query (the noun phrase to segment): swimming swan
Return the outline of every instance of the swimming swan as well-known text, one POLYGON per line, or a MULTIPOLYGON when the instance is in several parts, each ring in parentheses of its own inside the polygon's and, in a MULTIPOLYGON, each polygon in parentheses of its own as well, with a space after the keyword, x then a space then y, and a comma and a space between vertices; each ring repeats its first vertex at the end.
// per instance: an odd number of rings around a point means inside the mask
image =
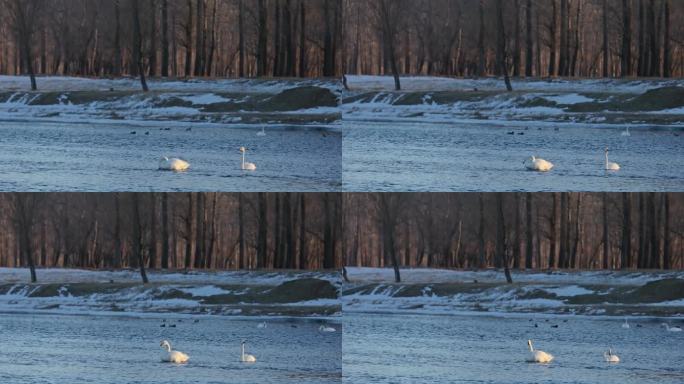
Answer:
POLYGON ((621 136, 627 137, 632 135, 630 133, 629 131, 629 127, 627 125, 626 130, 621 132, 621 136))
POLYGON ((256 170, 256 166, 254 163, 246 162, 245 159, 246 148, 244 147, 240 147, 240 151, 242 154, 242 162, 241 169, 243 170, 247 170, 252 171, 256 170))
POLYGON ((552 169, 554 165, 550 162, 540 158, 536 158, 535 156, 531 156, 530 158, 526 159, 523 163, 528 170, 542 172, 546 172, 552 169))
POLYGON ((604 358, 606 362, 612 363, 616 363, 620 362, 620 358, 615 354, 613 352, 611 348, 609 348, 609 350, 605 352, 604 353, 604 358))
POLYGON ((165 156, 160 159, 159 164, 159 170, 179 171, 183 171, 187 170, 190 166, 188 162, 179 158, 169 158, 165 156))
POLYGON ((240 360, 241 362, 250 363, 256 362, 256 357, 250 354, 246 354, 245 351, 245 347, 246 341, 243 340, 241 343, 241 355, 240 360))
POLYGON ((547 363, 552 361, 554 357, 552 355, 540 350, 534 350, 531 340, 528 340, 528 344, 530 351, 529 356, 527 360, 528 362, 547 363))
POLYGON ((262 329, 267 328, 267 325, 265 321, 263 322, 258 324, 257 327, 258 328, 262 329))
POLYGON ((261 137, 266 136, 265 130, 263 126, 262 129, 262 130, 257 132, 256 136, 261 137))
POLYGON ((167 362, 180 363, 184 363, 189 360, 189 356, 179 351, 175 351, 171 349, 170 343, 166 340, 162 340, 159 345, 169 353, 162 356, 162 361, 167 362))
POLYGON ((662 325, 664 325, 667 331, 672 332, 680 332, 683 330, 679 327, 677 326, 674 326, 670 327, 669 324, 665 323, 662 323, 662 325))
POLYGON ((317 329, 321 332, 336 332, 336 329, 332 327, 323 325, 322 325, 317 329))
POLYGON ((609 150, 607 147, 604 152, 605 154, 605 170, 617 171, 621 169, 620 168, 619 164, 614 162, 610 162, 608 159, 608 154, 609 150))
POLYGON ((629 329, 630 327, 630 325, 628 323, 627 318, 625 318, 625 322, 620 326, 624 329, 629 329))

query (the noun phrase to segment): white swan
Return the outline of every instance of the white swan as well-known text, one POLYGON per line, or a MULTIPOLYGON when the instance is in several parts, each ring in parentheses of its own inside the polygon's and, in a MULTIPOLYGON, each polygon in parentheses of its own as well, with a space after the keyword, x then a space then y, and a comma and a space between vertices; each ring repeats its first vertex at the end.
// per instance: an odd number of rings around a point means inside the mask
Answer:
POLYGON ((256 362, 256 357, 250 354, 245 353, 245 347, 246 341, 243 340, 241 343, 241 355, 240 360, 241 362, 250 363, 256 362))
POLYGON ((540 350, 534 350, 531 340, 528 340, 528 344, 530 351, 530 353, 527 360, 528 362, 547 363, 552 361, 554 357, 550 354, 540 350))
POLYGON ((258 328, 262 329, 267 328, 267 325, 265 321, 263 322, 258 324, 257 327, 258 328))
POLYGON ((526 159, 523 163, 528 170, 542 172, 546 172, 551 170, 555 166, 550 162, 540 158, 536 158, 535 156, 531 156, 530 158, 526 159))
POLYGON ((240 147, 240 151, 242 154, 242 162, 241 169, 243 170, 247 170, 252 171, 256 170, 256 166, 254 163, 246 162, 245 159, 246 148, 244 147, 240 147))
POLYGON ((610 162, 608 159, 608 154, 609 150, 607 147, 604 152, 605 154, 605 170, 617 171, 621 169, 620 168, 619 164, 614 162, 610 162))
POLYGON ((179 158, 169 158, 165 156, 160 159, 159 164, 159 170, 179 171, 183 171, 187 170, 190 166, 188 162, 179 158))
POLYGON ((620 326, 624 329, 629 329, 630 327, 630 325, 628 323, 627 318, 625 318, 625 322, 620 326))
POLYGON ((666 329, 666 331, 671 332, 681 332, 682 330, 680 327, 676 326, 674 326, 670 327, 669 324, 665 323, 662 323, 662 325, 664 325, 666 329))
POLYGON ((321 332, 327 332, 331 333, 332 332, 336 332, 336 329, 332 327, 324 325, 322 325, 317 329, 321 332))
POLYGON ((265 129, 266 128, 262 127, 262 130, 257 132, 256 136, 261 137, 266 136, 265 129))
POLYGON ((169 353, 162 356, 162 361, 167 362, 180 363, 184 363, 189 360, 189 356, 179 351, 172 350, 170 343, 166 340, 162 340, 159 345, 169 353))
POLYGON ((616 363, 620 362, 620 357, 619 359, 618 355, 614 354, 611 348, 609 348, 609 350, 605 352, 604 353, 604 358, 606 362, 612 363, 616 363))
POLYGON ((627 126, 625 130, 621 132, 621 136, 627 137, 631 136, 630 132, 629 131, 629 127, 627 126))

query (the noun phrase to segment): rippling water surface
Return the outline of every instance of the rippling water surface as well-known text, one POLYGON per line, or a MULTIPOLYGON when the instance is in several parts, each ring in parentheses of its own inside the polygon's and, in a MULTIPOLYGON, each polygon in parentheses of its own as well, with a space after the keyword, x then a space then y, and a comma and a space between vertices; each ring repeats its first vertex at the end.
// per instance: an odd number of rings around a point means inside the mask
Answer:
POLYGON ((343 348, 344 383, 624 383, 684 383, 684 371, 682 347, 684 335, 666 332, 659 321, 633 321, 631 329, 621 329, 622 318, 609 320, 566 317, 549 318, 548 322, 541 318, 515 317, 507 318, 475 316, 383 315, 353 314, 345 313, 343 348), (555 355, 555 360, 549 364, 526 363, 528 339, 532 339, 535 347, 555 355), (617 364, 604 363, 603 351, 613 347, 623 361, 617 364))
POLYGON ((560 126, 557 132, 553 126, 537 127, 508 127, 494 124, 482 125, 458 125, 367 122, 344 121, 343 184, 345 190, 354 191, 561 191, 684 191, 684 132, 675 137, 674 132, 632 128, 630 137, 621 136, 622 127, 610 128, 583 126, 560 126), (534 155, 553 162, 556 166, 550 173, 527 172, 522 163, 525 158, 534 155), (604 147, 610 147, 610 160, 622 165, 620 172, 604 172, 604 147))
POLYGON ((318 333, 319 323, 308 320, 267 320, 267 329, 256 328, 259 319, 238 320, 217 318, 203 318, 196 324, 192 320, 167 318, 167 324, 176 324, 175 328, 168 327, 160 328, 161 318, 24 315, 2 314, 0 320, 0 382, 17 384, 56 383, 180 383, 187 384, 206 383, 332 383, 341 381, 341 333, 318 333), (173 348, 191 355, 188 364, 178 365, 159 361, 164 351, 158 346, 161 339, 169 339, 173 348), (240 342, 243 338, 247 340, 247 352, 257 356, 256 364, 239 363, 240 342))
POLYGON ((0 160, 2 168, 0 175, 0 190, 7 191, 279 191, 333 191, 341 187, 341 134, 309 127, 282 126, 266 129, 267 137, 257 137, 256 132, 262 127, 238 126, 224 127, 195 125, 187 132, 189 126, 170 122, 170 131, 161 130, 159 125, 144 127, 127 125, 18 122, 0 122, 0 160), (178 173, 158 171, 158 160, 164 155, 184 158, 192 164, 188 172, 178 173), (255 173, 240 170, 241 155, 238 149, 242 146, 248 147, 247 160, 258 165, 255 173))

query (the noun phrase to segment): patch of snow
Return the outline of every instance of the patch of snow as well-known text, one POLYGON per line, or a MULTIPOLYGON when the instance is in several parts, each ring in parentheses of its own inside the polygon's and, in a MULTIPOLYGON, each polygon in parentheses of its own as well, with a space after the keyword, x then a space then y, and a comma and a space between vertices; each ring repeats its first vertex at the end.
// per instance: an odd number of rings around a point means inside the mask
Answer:
POLYGON ((571 93, 569 94, 564 94, 549 96, 544 96, 545 99, 555 102, 562 105, 572 105, 580 103, 592 102, 596 100, 576 93, 571 93))
POLYGON ((178 290, 185 293, 190 294, 194 297, 206 297, 226 294, 230 294, 232 292, 221 288, 211 285, 206 286, 191 287, 187 287, 179 288, 178 290))
POLYGON ((594 291, 575 285, 571 285, 569 286, 565 286, 550 288, 544 288, 544 290, 557 296, 562 297, 572 297, 582 295, 590 294, 594 293, 594 291))
POLYGON ((231 101, 231 99, 225 98, 221 96, 214 94, 199 94, 195 95, 188 95, 180 96, 179 98, 185 101, 191 102, 194 105, 206 105, 211 104, 231 101))

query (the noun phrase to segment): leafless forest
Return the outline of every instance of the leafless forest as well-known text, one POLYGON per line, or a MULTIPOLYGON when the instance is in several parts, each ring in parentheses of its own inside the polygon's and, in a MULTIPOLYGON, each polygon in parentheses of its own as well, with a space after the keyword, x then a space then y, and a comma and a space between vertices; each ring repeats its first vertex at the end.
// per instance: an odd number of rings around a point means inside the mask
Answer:
POLYGON ((279 193, 50 193, 7 193, 0 195, 0 224, 5 229, 0 236, 0 266, 29 266, 33 272, 35 267, 121 268, 125 267, 140 268, 144 278, 144 268, 179 269, 255 269, 259 268, 316 269, 329 269, 341 266, 341 194, 279 193))
POLYGON ((28 73, 91 76, 147 75, 164 77, 199 76, 243 77, 248 76, 284 76, 295 77, 333 76, 341 73, 338 44, 342 41, 342 3, 333 0, 1 0, 0 8, 0 74, 23 74, 28 73))
POLYGON ((629 268, 660 269, 684 268, 684 195, 676 193, 394 193, 364 194, 344 194, 344 224, 346 229, 344 237, 345 263, 349 266, 418 266, 444 268, 468 268, 505 267, 517 269, 625 269, 629 268))
POLYGON ((684 24, 676 21, 684 18, 684 2, 668 0, 367 0, 345 0, 345 53, 347 72, 369 74, 415 74, 469 76, 500 75, 505 71, 513 76, 563 76, 570 77, 684 76, 684 24))

